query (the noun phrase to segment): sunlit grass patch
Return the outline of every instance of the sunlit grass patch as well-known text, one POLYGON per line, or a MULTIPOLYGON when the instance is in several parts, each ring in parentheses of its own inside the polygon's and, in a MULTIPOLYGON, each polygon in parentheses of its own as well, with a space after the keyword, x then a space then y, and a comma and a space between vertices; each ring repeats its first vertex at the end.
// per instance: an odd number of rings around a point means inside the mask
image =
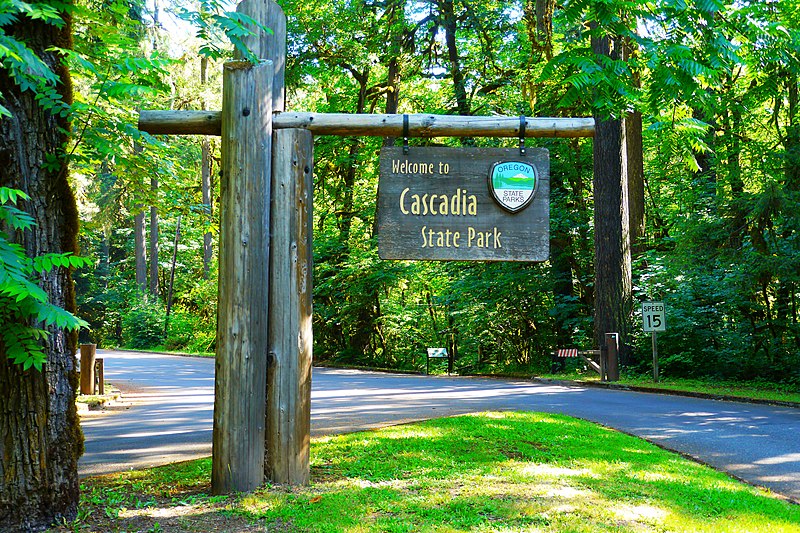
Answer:
POLYGON ((268 511, 241 508, 265 520, 291 521, 300 531, 605 531, 713 531, 800 531, 798 509, 710 469, 664 451, 638 439, 570 417, 525 413, 493 413, 457 417, 365 433, 329 438, 313 447, 312 474, 315 481, 302 505, 288 498, 282 506, 273 500, 268 511), (755 508, 761 519, 751 520, 755 508), (338 513, 336 521, 326 521, 338 513))
MULTIPOLYGON (((619 380, 614 383, 618 385, 692 393, 698 393, 737 398, 761 400, 779 402, 800 403, 800 390, 796 384, 788 383, 776 383, 756 380, 744 381, 713 379, 698 379, 662 377, 658 383, 654 382, 652 376, 646 375, 622 375, 619 380)), ((596 374, 588 373, 566 372, 568 373, 547 374, 539 376, 549 379, 598 382, 599 378, 596 374)))
POLYGON ((265 487, 249 495, 213 499, 206 494, 210 469, 207 460, 90 481, 84 499, 100 486, 124 498, 133 490, 143 510, 130 512, 131 504, 112 521, 125 531, 128 516, 177 524, 179 520, 210 521, 224 519, 242 530, 318 532, 506 532, 615 531, 800 532, 800 508, 710 469, 633 437, 580 420, 558 415, 530 413, 491 413, 455 417, 361 433, 316 439, 312 444, 312 483, 306 487, 265 487), (195 505, 191 510, 169 510, 182 505, 195 505))

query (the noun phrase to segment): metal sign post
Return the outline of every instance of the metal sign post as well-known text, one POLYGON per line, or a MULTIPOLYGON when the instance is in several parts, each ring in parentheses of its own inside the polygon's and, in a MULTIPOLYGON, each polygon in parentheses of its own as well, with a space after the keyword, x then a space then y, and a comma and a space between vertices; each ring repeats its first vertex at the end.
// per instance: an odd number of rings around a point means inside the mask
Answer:
POLYGON ((653 374, 654 382, 658 384, 659 378, 658 355, 657 346, 657 331, 652 331, 652 342, 653 364, 653 374))
POLYGON ((652 338, 653 364, 653 372, 654 382, 659 382, 659 374, 657 344, 657 332, 661 332, 666 331, 666 324, 665 307, 663 302, 642 302, 642 308, 643 330, 646 332, 651 332, 652 338))

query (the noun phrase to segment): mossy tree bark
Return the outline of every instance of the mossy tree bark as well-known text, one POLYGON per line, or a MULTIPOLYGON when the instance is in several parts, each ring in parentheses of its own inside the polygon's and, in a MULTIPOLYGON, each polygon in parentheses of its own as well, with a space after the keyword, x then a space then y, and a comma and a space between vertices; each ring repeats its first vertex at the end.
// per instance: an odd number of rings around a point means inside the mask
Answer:
MULTIPOLYGON (((38 531, 61 519, 73 519, 76 513, 79 493, 77 462, 83 450, 83 438, 75 406, 77 379, 75 364, 76 336, 52 327, 46 349, 48 358, 42 372, 32 369, 26 371, 9 361, 0 342, 0 531, 38 531)), ((38 225, 16 237, 31 256, 49 252, 75 252, 78 218, 76 204, 67 179, 67 164, 63 156, 57 166, 45 164, 49 155, 64 153, 69 123, 43 109, 32 91, 22 92, 5 70, 0 70, 0 91, 13 117, 0 119, 0 185, 21 189, 31 197, 21 207, 33 216, 38 225)), ((61 28, 27 19, 4 28, 7 33, 24 42, 60 76, 59 90, 67 103, 71 100, 71 87, 68 73, 51 47, 70 48, 71 27, 68 22, 61 28)), ((57 269, 47 275, 41 284, 53 303, 74 312, 74 297, 72 280, 67 269, 57 269)))

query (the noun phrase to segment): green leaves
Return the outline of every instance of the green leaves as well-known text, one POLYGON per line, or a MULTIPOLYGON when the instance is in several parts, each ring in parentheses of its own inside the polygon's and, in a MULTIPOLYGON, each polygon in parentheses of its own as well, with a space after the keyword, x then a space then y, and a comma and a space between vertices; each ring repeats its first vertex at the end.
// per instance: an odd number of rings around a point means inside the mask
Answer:
POLYGON ((74 268, 79 268, 93 264, 88 258, 76 257, 70 253, 58 254, 52 253, 39 256, 33 259, 33 270, 36 272, 47 272, 51 270, 55 267, 74 268))
MULTIPOLYGON (((30 23, 25 20, 40 20, 58 27, 64 26, 59 9, 50 3, 30 3, 17 0, 8 0, 0 4, 0 64, 14 82, 24 91, 33 91, 42 106, 47 110, 58 116, 66 116, 69 108, 56 89, 59 79, 46 63, 23 42, 6 32, 6 26, 15 23, 30 23)), ((10 116, 9 110, 0 104, 0 116, 10 116)))
POLYGON ((255 63, 259 60, 244 43, 244 39, 261 31, 271 34, 272 30, 247 15, 232 11, 225 11, 226 4, 218 0, 200 0, 198 10, 180 7, 176 9, 179 18, 191 23, 196 29, 196 36, 202 43, 199 50, 201 55, 214 59, 218 59, 227 55, 229 45, 224 38, 234 45, 235 49, 247 60, 255 63))
POLYGON ((553 59, 543 71, 540 79, 541 83, 554 76, 562 77, 564 81, 569 87, 559 103, 561 107, 573 107, 579 102, 588 100, 596 110, 602 114, 616 115, 622 110, 627 110, 636 106, 639 91, 632 82, 633 74, 628 61, 615 59, 599 54, 595 54, 585 47, 560 54, 553 59))
POLYGON ((41 372, 43 364, 46 362, 46 356, 39 342, 48 339, 48 333, 42 330, 31 327, 25 326, 15 323, 11 323, 2 333, 3 342, 7 356, 16 364, 21 364, 24 370, 34 367, 41 372))
POLYGON ((34 221, 32 217, 12 206, 5 206, 5 208, 0 210, 0 221, 3 221, 10 225, 14 230, 26 230, 34 225, 34 221))
MULTIPOLYGON (((0 322, 4 323, 2 339, 7 356, 26 370, 33 367, 40 371, 47 358, 41 344, 50 334, 45 328, 58 328, 73 330, 89 326, 86 322, 48 301, 48 294, 35 282, 57 268, 77 268, 91 264, 91 260, 74 256, 70 253, 49 253, 33 258, 27 257, 24 247, 10 241, 9 236, 0 231, 0 322)), ((13 205, 29 197, 21 191, 0 186, 0 219, 17 232, 28 230, 35 225, 34 219, 13 205)))
MULTIPOLYGON (((54 25, 60 28, 64 23, 57 8, 51 4, 38 2, 30 3, 17 0, 9 0, 0 7, 0 13, 6 16, 9 23, 18 20, 15 14, 20 14, 33 20, 41 20, 54 25)), ((0 18, 0 25, 4 25, 8 22, 3 22, 3 18, 0 18)))
POLYGON ((19 199, 27 200, 30 197, 22 191, 6 187, 0 187, 0 204, 4 204, 9 203, 16 204, 19 199))

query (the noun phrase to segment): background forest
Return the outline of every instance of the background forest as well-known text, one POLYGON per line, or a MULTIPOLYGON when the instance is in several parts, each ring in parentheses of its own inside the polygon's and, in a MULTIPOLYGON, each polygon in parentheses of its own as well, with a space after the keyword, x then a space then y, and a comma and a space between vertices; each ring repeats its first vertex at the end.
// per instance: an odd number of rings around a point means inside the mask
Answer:
MULTIPOLYGON (((658 337, 662 374, 677 376, 707 376, 800 382, 800 111, 798 107, 800 56, 800 0, 655 0, 646 2, 565 0, 279 0, 288 17, 287 109, 313 112, 629 117, 631 140, 641 127, 642 145, 628 144, 630 161, 641 160, 640 190, 630 190, 632 299, 625 302, 631 373, 649 371, 650 347, 637 314, 641 300, 664 300, 669 329, 658 337), (595 55, 589 39, 598 26, 611 30, 625 46, 624 58, 595 55)), ((73 16, 74 50, 68 53, 75 93, 70 161, 81 210, 80 251, 97 261, 76 273, 78 315, 92 325, 81 337, 102 345, 214 352, 217 289, 218 147, 210 137, 156 138, 135 130, 138 109, 220 109, 221 65, 228 53, 224 38, 241 36, 241 24, 215 2, 161 5, 131 0, 80 1, 73 16)), ((379 148, 396 139, 319 137, 315 140, 314 360, 403 369, 423 368, 425 346, 448 346, 460 372, 546 371, 555 346, 593 347, 594 267, 593 139, 529 140, 551 151, 551 257, 543 264, 381 261, 374 236, 379 148)), ((411 144, 513 146, 516 141, 493 139, 439 139, 411 144)))

